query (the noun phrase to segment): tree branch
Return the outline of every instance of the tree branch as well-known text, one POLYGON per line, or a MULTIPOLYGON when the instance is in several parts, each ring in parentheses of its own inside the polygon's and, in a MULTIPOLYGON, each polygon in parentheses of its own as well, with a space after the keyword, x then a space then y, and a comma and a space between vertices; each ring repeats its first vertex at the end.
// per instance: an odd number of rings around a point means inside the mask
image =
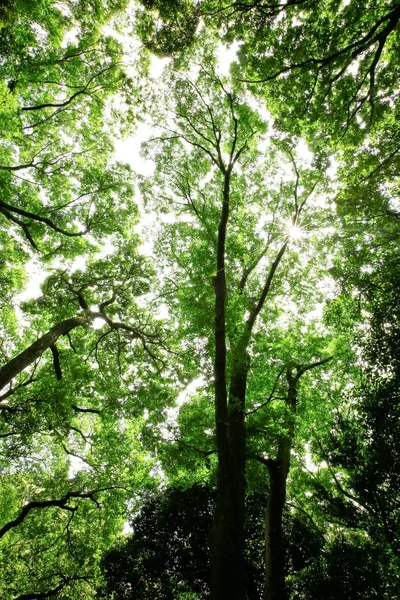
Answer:
POLYGON ((11 360, 0 369, 0 389, 4 388, 15 377, 31 364, 41 357, 42 353, 56 343, 59 337, 65 335, 75 328, 89 324, 95 318, 91 315, 88 316, 74 317, 63 321, 57 324, 22 352, 11 360))
POLYGON ((84 413, 90 413, 100 415, 102 414, 100 410, 97 409, 87 408, 80 407, 76 405, 71 405, 72 409, 77 412, 84 413))
POLYGON ((63 497, 59 499, 36 501, 28 502, 22 509, 18 516, 13 520, 5 524, 0 530, 0 539, 9 531, 22 523, 32 510, 44 508, 45 509, 55 507, 72 512, 78 510, 78 506, 68 506, 69 499, 88 499, 95 503, 98 508, 102 507, 94 496, 95 494, 117 488, 122 489, 126 489, 119 486, 111 486, 92 490, 88 492, 68 491, 63 497))
POLYGON ((303 374, 307 371, 315 368, 324 364, 325 364, 330 361, 335 357, 331 356, 330 356, 326 358, 307 365, 298 365, 295 367, 297 370, 297 374, 295 377, 296 382, 298 381, 303 374))
POLYGON ((276 390, 279 380, 283 373, 286 367, 282 367, 276 378, 271 392, 267 400, 259 406, 252 410, 245 413, 247 417, 251 414, 253 414, 267 405, 272 399, 276 390))
POLYGON ((62 373, 59 356, 59 352, 56 344, 53 344, 49 346, 53 356, 53 364, 57 380, 60 381, 62 378, 62 373))
POLYGON ((252 453, 246 455, 246 459, 250 459, 255 460, 259 462, 265 466, 270 470, 273 466, 275 462, 275 460, 270 458, 266 458, 256 454, 252 453))
POLYGON ((55 596, 69 583, 73 581, 86 580, 86 577, 76 576, 69 577, 63 577, 63 581, 56 587, 46 591, 42 592, 36 592, 26 593, 16 597, 12 600, 39 600, 50 597, 55 596))
POLYGON ((293 70, 309 66, 316 66, 325 67, 334 62, 339 58, 347 54, 349 55, 349 63, 377 42, 383 41, 383 45, 391 32, 394 31, 400 18, 400 7, 398 4, 393 10, 385 15, 374 24, 365 36, 358 40, 333 53, 321 58, 310 58, 298 63, 294 63, 277 70, 273 74, 261 79, 255 80, 242 80, 247 83, 261 83, 273 80, 284 74, 293 70), (379 27, 388 21, 387 25, 380 33, 376 34, 379 27))
POLYGON ((72 232, 62 228, 57 225, 50 219, 8 204, 0 200, 0 210, 8 219, 13 221, 19 225, 23 229, 31 244, 37 249, 36 245, 32 239, 28 230, 29 225, 18 219, 10 215, 10 213, 14 213, 41 223, 45 224, 52 229, 57 232, 68 237, 79 237, 85 235, 90 229, 89 227, 80 232, 72 232))

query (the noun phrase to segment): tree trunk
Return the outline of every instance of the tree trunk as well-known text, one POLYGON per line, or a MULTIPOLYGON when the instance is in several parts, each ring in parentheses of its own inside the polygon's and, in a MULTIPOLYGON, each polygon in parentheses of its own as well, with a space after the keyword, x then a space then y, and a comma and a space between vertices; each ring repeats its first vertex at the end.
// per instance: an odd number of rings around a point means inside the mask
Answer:
POLYGON ((63 321, 57 324, 44 335, 38 339, 21 353, 12 359, 0 369, 0 390, 8 384, 19 374, 38 359, 44 351, 54 345, 60 336, 65 335, 75 328, 90 323, 94 317, 91 316, 74 317, 63 321))
POLYGON ((267 503, 265 519, 265 600, 286 600, 287 594, 285 583, 285 561, 282 517, 286 496, 286 484, 290 466, 290 456, 294 433, 297 402, 297 385, 301 377, 305 372, 320 366, 331 360, 332 356, 326 358, 307 365, 296 365, 286 368, 286 378, 288 387, 285 402, 288 412, 285 424, 286 432, 280 439, 276 458, 267 460, 270 482, 269 494, 267 503))
POLYGON ((213 533, 213 574, 212 599, 219 600, 225 599, 244 600, 245 589, 244 582, 244 544, 245 494, 245 430, 244 411, 248 363, 247 354, 240 367, 236 370, 231 379, 229 399, 227 452, 227 461, 219 461, 216 510, 213 533))
MULTIPOLYGON (((226 233, 229 215, 231 170, 234 163, 230 162, 230 166, 224 173, 223 202, 218 230, 216 275, 214 279, 215 303, 215 348, 214 371, 215 396, 216 436, 218 459, 216 512, 210 538, 211 546, 211 600, 245 600, 244 571, 244 521, 246 435, 245 420, 245 406, 247 377, 249 366, 248 346, 256 319, 262 309, 270 289, 275 273, 286 250, 289 238, 287 237, 277 254, 268 273, 259 298, 245 323, 242 336, 232 352, 231 376, 228 402, 226 369, 227 363, 226 334, 226 296, 225 251, 226 233)), ((258 263, 258 260, 242 279, 239 290, 243 291, 247 276, 258 263)))
POLYGON ((284 572, 285 568, 282 517, 286 494, 286 482, 288 469, 285 465, 286 461, 273 460, 269 467, 270 485, 265 517, 265 596, 266 600, 286 600, 285 576, 284 572))
POLYGON ((283 530, 282 518, 286 495, 286 483, 290 465, 290 454, 294 430, 294 418, 296 410, 297 384, 299 378, 292 375, 292 370, 288 369, 286 374, 288 385, 288 391, 285 403, 290 411, 286 424, 286 434, 280 439, 276 458, 269 461, 268 466, 270 482, 265 518, 265 600, 286 600, 287 596, 285 584, 285 564, 283 530))
POLYGON ((215 301, 215 349, 214 372, 215 398, 216 435, 218 458, 217 487, 217 499, 213 526, 210 538, 212 571, 211 584, 211 600, 244 600, 244 505, 245 483, 245 436, 244 413, 247 371, 248 371, 247 357, 245 353, 238 354, 240 360, 233 368, 228 401, 226 369, 227 356, 226 343, 226 316, 225 311, 226 299, 225 246, 226 230, 229 214, 229 197, 230 171, 225 172, 221 218, 218 230, 217 265, 217 273, 214 279, 215 301))
POLYGON ((244 410, 247 372, 248 368, 246 364, 243 369, 232 377, 230 387, 227 435, 224 452, 219 455, 216 510, 212 535, 212 600, 244 600, 245 595, 244 574, 244 549, 245 489, 245 433, 244 410))

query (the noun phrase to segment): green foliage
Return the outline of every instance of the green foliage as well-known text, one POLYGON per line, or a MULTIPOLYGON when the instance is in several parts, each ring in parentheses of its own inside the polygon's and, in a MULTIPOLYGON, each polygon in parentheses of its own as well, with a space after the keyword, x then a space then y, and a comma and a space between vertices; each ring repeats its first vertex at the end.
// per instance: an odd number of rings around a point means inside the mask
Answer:
POLYGON ((207 547, 218 467, 214 403, 215 289, 219 227, 229 179, 229 212, 225 244, 227 378, 248 368, 245 407, 233 396, 229 416, 242 411, 246 426, 247 539, 245 552, 247 597, 252 600, 262 593, 263 513, 269 487, 268 460, 276 458, 281 442, 293 435, 285 521, 287 585, 291 598, 394 598, 398 596, 399 352, 399 210, 398 45, 400 12, 396 2, 252 2, 144 0, 132 11, 125 0, 4 1, 0 8, 0 289, 0 356, 4 365, 61 322, 75 317, 88 318, 25 366, 0 395, 0 534, 1 596, 9 600, 55 596, 72 599, 93 597, 102 584, 101 558, 109 565, 108 592, 125 597, 130 584, 134 598, 206 598, 210 577, 207 547), (114 159, 114 139, 133 132, 138 119, 153 125, 152 138, 143 145, 143 156, 154 163, 154 174, 144 178, 114 159), (330 358, 329 362, 302 373, 294 409, 287 403, 287 372, 330 358), (152 212, 152 257, 144 257, 135 227, 152 212), (239 48, 231 77, 220 73, 219 40, 239 48), (147 51, 174 57, 157 83, 146 76, 152 59, 147 51), (23 302, 19 298, 36 269, 44 281, 39 295, 23 302), (128 517, 134 524, 135 534, 107 555, 128 517), (134 66, 128 31, 132 27, 143 43, 134 66), (139 207, 132 201, 137 179, 140 185, 139 207))
MULTIPOLYGON (((210 581, 209 531, 211 526, 215 504, 215 492, 206 486, 195 486, 185 490, 169 488, 147 499, 141 510, 131 521, 133 533, 119 540, 112 550, 105 555, 102 565, 107 585, 101 591, 101 597, 131 600, 153 598, 208 598, 210 581)), ((285 549, 288 559, 288 575, 298 590, 321 550, 321 538, 312 526, 299 516, 286 513, 285 518, 285 549)), ((263 549, 259 536, 263 526, 265 496, 253 493, 248 496, 246 507, 246 535, 247 541, 246 564, 246 579, 247 597, 251 600, 258 598, 262 590, 263 574, 263 549)))
POLYGON ((136 12, 136 32, 146 47, 157 55, 163 56, 185 50, 192 44, 199 21, 199 16, 195 7, 196 3, 191 0, 140 0, 140 4, 144 7, 136 12))
POLYGON ((254 92, 265 94, 272 109, 278 113, 281 123, 285 123, 291 131, 309 128, 324 140, 325 146, 332 137, 337 138, 347 133, 359 138, 364 127, 375 121, 379 121, 397 99, 398 56, 395 51, 398 35, 399 11, 396 2, 339 2, 335 0, 319 3, 312 0, 279 5, 267 2, 230 3, 220 2, 205 2, 203 10, 210 14, 210 24, 216 26, 221 36, 229 41, 237 40, 241 42, 237 72, 242 78, 258 84, 253 86, 254 92))

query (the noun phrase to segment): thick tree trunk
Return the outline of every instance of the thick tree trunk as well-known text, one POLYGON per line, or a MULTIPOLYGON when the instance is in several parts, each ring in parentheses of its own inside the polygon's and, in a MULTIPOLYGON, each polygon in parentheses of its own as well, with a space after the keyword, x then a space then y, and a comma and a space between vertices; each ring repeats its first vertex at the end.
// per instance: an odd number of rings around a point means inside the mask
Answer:
POLYGON ((8 384, 19 374, 38 359, 44 351, 52 347, 57 341, 59 337, 65 335, 75 328, 90 323, 94 317, 91 316, 84 316, 80 317, 74 317, 63 321, 57 324, 44 335, 38 339, 21 353, 12 359, 0 369, 0 390, 8 384))
POLYGON ((265 519, 265 600, 286 600, 287 596, 285 584, 285 563, 284 550, 283 527, 282 519, 286 496, 286 483, 290 465, 290 454, 294 430, 294 418, 296 410, 297 385, 298 377, 292 376, 292 370, 288 369, 286 374, 288 385, 288 391, 286 399, 286 404, 290 411, 286 425, 286 433, 280 440, 277 454, 275 459, 270 460, 268 464, 270 483, 265 519))
POLYGON ((244 574, 244 525, 245 511, 244 507, 245 495, 245 435, 244 408, 247 368, 232 378, 230 390, 227 438, 224 450, 219 456, 219 461, 216 510, 212 535, 212 592, 211 599, 216 600, 244 600, 245 595, 244 574))
POLYGON ((212 564, 211 600, 244 600, 244 583, 243 550, 240 503, 234 500, 238 490, 237 479, 230 465, 227 469, 219 468, 219 484, 217 488, 217 503, 211 540, 212 550, 211 554, 212 564))
POLYGON ((219 463, 216 511, 212 536, 212 599, 244 600, 245 595, 244 574, 244 549, 245 489, 245 430, 244 413, 246 386, 246 380, 248 368, 247 359, 243 363, 242 368, 232 376, 231 381, 229 398, 228 431, 226 461, 220 459, 219 463))

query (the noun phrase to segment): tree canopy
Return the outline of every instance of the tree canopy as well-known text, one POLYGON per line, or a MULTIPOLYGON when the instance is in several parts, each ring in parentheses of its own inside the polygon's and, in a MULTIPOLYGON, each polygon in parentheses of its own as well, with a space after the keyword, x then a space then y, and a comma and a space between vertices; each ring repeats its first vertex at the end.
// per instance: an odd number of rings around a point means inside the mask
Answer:
POLYGON ((400 223, 398 98, 400 7, 396 2, 224 0, 26 2, 7 0, 0 9, 0 284, 0 499, 0 593, 6 600, 104 598, 247 600, 398 598, 399 586, 399 250, 400 223), (158 78, 151 74, 160 57, 168 57, 158 78), (139 156, 133 152, 138 138, 145 139, 139 156))

